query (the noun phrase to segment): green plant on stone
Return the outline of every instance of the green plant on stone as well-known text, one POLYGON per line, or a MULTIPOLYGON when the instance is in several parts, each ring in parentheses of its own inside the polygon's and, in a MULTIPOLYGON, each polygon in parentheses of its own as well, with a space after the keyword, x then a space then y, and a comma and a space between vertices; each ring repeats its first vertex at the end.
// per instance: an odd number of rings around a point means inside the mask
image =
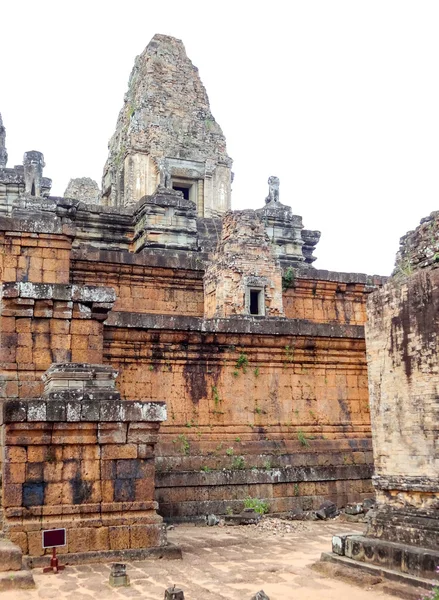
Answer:
POLYGON ((260 368, 256 367, 253 372, 255 377, 258 377, 259 375, 259 369, 260 368))
POLYGON ((241 442, 241 438, 239 436, 235 438, 235 442, 237 442, 237 443, 241 442))
POLYGON ((241 369, 243 373, 246 373, 248 364, 248 358, 246 354, 245 353, 241 353, 238 358, 235 367, 236 365, 236 370, 237 370, 241 369))
POLYGON ((226 451, 226 455, 228 456, 232 456, 234 455, 234 451, 233 447, 229 447, 226 451))
MULTIPOLYGON (((432 589, 421 597, 420 600, 439 600, 439 585, 434 585, 432 589)), ((437 568, 436 566, 436 571, 439 575, 439 566, 437 568)))
POLYGON ((180 444, 180 450, 183 454, 188 455, 189 455, 190 451, 190 446, 189 442, 187 438, 184 434, 179 434, 174 442, 179 442, 180 444))
POLYGON ((244 508, 252 509, 256 512, 260 514, 265 514, 269 512, 270 508, 269 503, 263 500, 256 498, 247 497, 244 501, 244 508))
POLYGON ((227 505, 226 511, 226 515, 231 515, 233 514, 233 510, 232 507, 228 506, 227 505))
POLYGON ((212 386, 212 393, 215 405, 216 406, 218 406, 221 402, 221 400, 219 396, 218 390, 216 386, 212 386))
POLYGON ((299 487, 298 483, 295 483, 294 486, 294 496, 299 496, 299 487))
POLYGON ((294 288, 295 286, 295 273, 294 269, 290 266, 289 266, 284 273, 282 279, 282 287, 283 291, 285 291, 290 288, 294 288))
POLYGON ((245 460, 243 456, 235 456, 232 462, 232 469, 241 470, 245 468, 245 460))
POLYGON ((207 466, 202 466, 200 470, 206 473, 207 473, 211 472, 211 468, 210 468, 207 466))
POLYGON ((299 430, 297 434, 298 441, 299 441, 302 446, 307 447, 309 446, 309 442, 302 430, 299 430))

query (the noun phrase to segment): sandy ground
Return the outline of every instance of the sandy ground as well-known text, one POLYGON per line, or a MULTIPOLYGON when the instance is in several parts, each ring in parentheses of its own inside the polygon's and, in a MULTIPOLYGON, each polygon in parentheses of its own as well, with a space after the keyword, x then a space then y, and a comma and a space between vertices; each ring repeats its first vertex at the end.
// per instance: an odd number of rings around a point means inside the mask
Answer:
POLYGON ((127 568, 132 584, 125 588, 111 588, 108 583, 110 564, 70 567, 58 574, 42 574, 40 570, 33 570, 37 589, 0 593, 0 600, 35 600, 39 599, 76 600, 107 600, 125 598, 130 599, 163 600, 165 588, 175 584, 183 589, 186 600, 212 600, 217 599, 246 600, 262 588, 271 600, 293 599, 298 600, 358 600, 389 599, 393 597, 383 593, 373 586, 357 587, 336 579, 327 578, 310 569, 310 565, 319 559, 321 552, 330 550, 332 534, 356 530, 345 524, 314 522, 302 523, 292 523, 289 531, 272 531, 268 528, 250 526, 232 527, 199 527, 181 525, 168 532, 169 540, 181 546, 183 551, 183 560, 168 560, 144 561, 129 563, 127 568))

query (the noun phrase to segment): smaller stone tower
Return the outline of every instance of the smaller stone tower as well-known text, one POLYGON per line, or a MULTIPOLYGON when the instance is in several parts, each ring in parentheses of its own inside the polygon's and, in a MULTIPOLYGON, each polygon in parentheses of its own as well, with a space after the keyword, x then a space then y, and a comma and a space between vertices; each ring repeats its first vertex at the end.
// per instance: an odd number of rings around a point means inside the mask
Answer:
POLYGON ((8 156, 5 144, 6 136, 6 130, 3 124, 1 113, 0 114, 0 168, 5 167, 6 167, 8 158, 8 156))
POLYGON ((205 301, 205 318, 225 318, 234 316, 273 317, 283 317, 282 288, 282 275, 281 268, 263 224, 257 213, 252 210, 231 211, 223 218, 222 234, 216 251, 212 256, 205 273, 204 279, 205 301))

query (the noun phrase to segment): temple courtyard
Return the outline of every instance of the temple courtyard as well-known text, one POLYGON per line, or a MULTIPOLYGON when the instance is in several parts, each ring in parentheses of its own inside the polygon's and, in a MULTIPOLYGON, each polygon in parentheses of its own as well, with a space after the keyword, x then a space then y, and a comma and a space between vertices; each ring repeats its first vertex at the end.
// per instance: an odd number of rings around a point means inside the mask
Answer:
POLYGON ((166 588, 175 584, 184 591, 185 600, 208 600, 212 599, 249 600, 261 589, 273 600, 289 599, 300 600, 345 600, 388 599, 392 597, 386 591, 392 591, 393 583, 379 583, 370 576, 357 574, 356 585, 339 578, 331 578, 311 567, 319 559, 322 552, 330 551, 332 535, 336 533, 362 531, 361 526, 338 522, 292 522, 267 519, 257 526, 223 527, 203 527, 191 525, 178 525, 168 531, 169 541, 182 547, 183 560, 151 560, 128 563, 127 568, 131 583, 129 587, 112 588, 109 584, 110 564, 100 564, 69 566, 59 574, 43 574, 40 569, 34 569, 36 590, 14 590, 0 594, 1 600, 67 599, 72 600, 135 598, 150 600, 162 599, 166 588))

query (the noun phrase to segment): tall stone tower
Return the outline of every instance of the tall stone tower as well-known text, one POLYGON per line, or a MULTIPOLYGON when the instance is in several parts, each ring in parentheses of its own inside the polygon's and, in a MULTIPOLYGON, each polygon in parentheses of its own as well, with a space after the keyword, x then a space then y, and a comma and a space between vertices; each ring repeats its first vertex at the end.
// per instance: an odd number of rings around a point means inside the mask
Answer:
POLYGON ((145 195, 152 195, 159 186, 176 189, 182 192, 185 199, 193 201, 197 207, 198 215, 207 217, 224 214, 230 207, 231 177, 232 161, 227 153, 225 137, 211 112, 207 95, 196 68, 188 58, 182 42, 172 37, 156 34, 141 55, 137 57, 131 74, 123 108, 119 114, 116 129, 109 143, 109 155, 104 169, 102 189, 102 203, 111 206, 132 206, 145 195))

